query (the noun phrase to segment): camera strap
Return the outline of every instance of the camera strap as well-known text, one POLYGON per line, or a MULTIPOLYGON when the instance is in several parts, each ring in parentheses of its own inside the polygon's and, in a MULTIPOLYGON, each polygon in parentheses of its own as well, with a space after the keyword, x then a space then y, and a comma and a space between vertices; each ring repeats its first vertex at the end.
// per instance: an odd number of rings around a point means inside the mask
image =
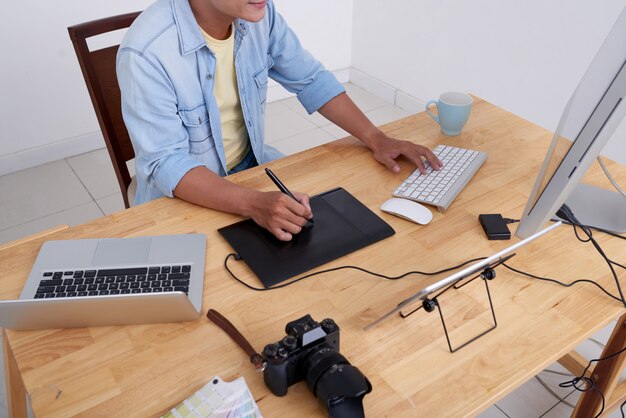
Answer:
POLYGON ((246 353, 250 357, 250 361, 258 371, 264 370, 265 364, 261 356, 252 346, 247 340, 236 328, 231 322, 218 312, 210 308, 207 313, 207 318, 213 322, 228 334, 246 353))

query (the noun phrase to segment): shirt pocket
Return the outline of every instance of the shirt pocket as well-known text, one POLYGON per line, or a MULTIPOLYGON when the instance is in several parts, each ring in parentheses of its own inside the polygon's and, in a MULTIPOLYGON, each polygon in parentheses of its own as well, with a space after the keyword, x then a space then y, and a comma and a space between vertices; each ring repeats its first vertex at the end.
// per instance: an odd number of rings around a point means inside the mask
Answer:
POLYGON ((259 96, 259 100, 262 105, 265 104, 267 95, 268 85, 269 78, 268 75, 269 70, 274 64, 272 57, 268 54, 266 57, 266 61, 264 65, 259 69, 253 73, 253 78, 255 82, 259 96))
POLYGON ((215 147, 214 140, 211 131, 207 109, 206 105, 204 104, 191 109, 179 109, 178 112, 182 122, 188 134, 189 140, 189 150, 191 154, 203 154, 215 147))

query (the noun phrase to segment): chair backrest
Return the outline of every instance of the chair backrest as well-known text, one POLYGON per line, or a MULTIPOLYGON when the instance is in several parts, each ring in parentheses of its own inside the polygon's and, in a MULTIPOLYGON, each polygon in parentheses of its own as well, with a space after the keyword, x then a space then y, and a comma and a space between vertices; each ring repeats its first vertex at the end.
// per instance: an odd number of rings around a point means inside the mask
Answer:
POLYGON ((98 50, 90 51, 87 44, 87 38, 98 35, 129 27, 141 12, 134 12, 92 21, 68 27, 68 31, 74 47, 107 147, 111 159, 118 179, 125 205, 128 209, 129 205, 127 193, 131 178, 126 162, 133 159, 135 155, 130 138, 122 117, 121 106, 121 96, 116 74, 116 57, 119 45, 112 46, 98 50))

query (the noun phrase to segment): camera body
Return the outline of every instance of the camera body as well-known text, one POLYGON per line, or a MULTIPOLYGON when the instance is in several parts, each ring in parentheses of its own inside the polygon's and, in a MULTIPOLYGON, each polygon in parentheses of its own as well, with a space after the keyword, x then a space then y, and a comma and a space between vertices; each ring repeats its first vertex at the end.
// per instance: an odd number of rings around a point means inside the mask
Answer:
POLYGON ((325 319, 320 323, 313 320, 309 314, 299 319, 288 323, 285 328, 286 336, 278 342, 266 345, 261 356, 266 364, 264 372, 264 380, 266 385, 274 395, 285 396, 289 386, 302 380, 306 380, 308 386, 332 417, 355 417, 364 416, 362 401, 363 396, 371 391, 371 385, 367 378, 343 356, 339 352, 339 326, 331 319, 325 319))

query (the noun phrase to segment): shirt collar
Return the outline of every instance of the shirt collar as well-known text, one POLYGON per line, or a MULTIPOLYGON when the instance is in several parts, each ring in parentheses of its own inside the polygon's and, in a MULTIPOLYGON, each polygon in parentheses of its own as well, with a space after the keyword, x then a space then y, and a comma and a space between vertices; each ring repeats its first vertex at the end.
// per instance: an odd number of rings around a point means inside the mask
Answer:
MULTIPOLYGON (((177 28, 180 45, 183 55, 191 53, 205 46, 207 42, 202 34, 195 18, 188 0, 171 0, 174 19, 177 28)), ((248 22, 240 19, 236 19, 233 25, 236 30, 244 37, 248 31, 248 22)))

